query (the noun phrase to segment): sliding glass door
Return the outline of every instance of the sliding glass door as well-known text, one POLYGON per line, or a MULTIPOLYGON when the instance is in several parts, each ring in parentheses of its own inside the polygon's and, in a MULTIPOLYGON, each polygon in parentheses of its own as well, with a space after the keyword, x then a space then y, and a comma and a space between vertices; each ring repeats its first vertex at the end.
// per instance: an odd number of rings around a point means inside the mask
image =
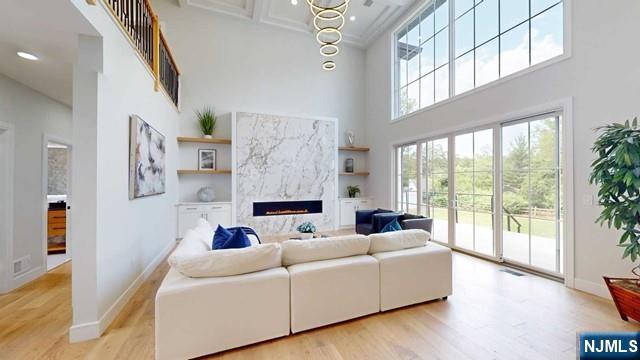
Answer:
POLYGON ((560 168, 560 116, 550 116, 541 118, 504 125, 502 129, 502 188, 503 256, 506 260, 510 260, 537 268, 556 273, 562 273, 561 201, 560 186, 561 175, 560 168))
POLYGON ((397 209, 414 214, 418 213, 418 174, 417 169, 418 165, 417 160, 417 143, 403 146, 397 148, 397 163, 399 167, 397 174, 398 174, 397 185, 397 209))
POLYGON ((493 147, 493 128, 455 136, 455 154, 454 175, 455 181, 454 210, 455 232, 455 245, 462 248, 477 252, 494 257, 494 201, 493 190, 494 186, 493 147))
POLYGON ((420 144, 421 166, 420 172, 421 176, 421 191, 420 214, 433 218, 432 234, 432 238, 437 241, 444 243, 448 243, 449 233, 448 217, 449 179, 448 137, 424 142, 420 144))
POLYGON ((562 226, 560 133, 561 118, 558 113, 485 127, 472 131, 452 134, 441 138, 423 140, 397 147, 396 208, 402 211, 421 214, 433 218, 432 239, 465 250, 555 274, 563 274, 562 254, 562 226))

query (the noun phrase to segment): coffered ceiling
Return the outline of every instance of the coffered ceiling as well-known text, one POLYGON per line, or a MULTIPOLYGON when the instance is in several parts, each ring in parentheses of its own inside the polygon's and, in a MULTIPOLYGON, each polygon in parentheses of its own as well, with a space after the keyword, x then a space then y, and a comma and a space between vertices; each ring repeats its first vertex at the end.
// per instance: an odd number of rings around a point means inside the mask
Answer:
MULTIPOLYGON (((293 5, 291 0, 178 0, 181 7, 195 7, 214 13, 241 18, 246 20, 299 32, 311 34, 313 29, 311 14, 306 0, 297 0, 297 5, 293 5)), ((344 42, 357 47, 365 48, 395 21, 407 8, 417 0, 351 0, 349 6, 346 17, 356 16, 354 21, 348 20, 343 29, 344 42)), ((321 0, 327 5, 337 4, 339 0, 321 0)))

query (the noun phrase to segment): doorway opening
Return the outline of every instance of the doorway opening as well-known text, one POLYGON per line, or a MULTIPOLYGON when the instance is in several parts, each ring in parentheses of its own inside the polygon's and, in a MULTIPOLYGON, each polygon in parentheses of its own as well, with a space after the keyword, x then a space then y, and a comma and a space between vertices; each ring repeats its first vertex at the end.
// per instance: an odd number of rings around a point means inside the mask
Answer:
POLYGON ((70 220, 71 181, 71 143, 57 139, 53 139, 45 135, 43 154, 43 175, 45 179, 43 186, 44 213, 43 218, 46 225, 44 233, 44 253, 46 260, 47 272, 71 260, 71 240, 69 228, 70 220))

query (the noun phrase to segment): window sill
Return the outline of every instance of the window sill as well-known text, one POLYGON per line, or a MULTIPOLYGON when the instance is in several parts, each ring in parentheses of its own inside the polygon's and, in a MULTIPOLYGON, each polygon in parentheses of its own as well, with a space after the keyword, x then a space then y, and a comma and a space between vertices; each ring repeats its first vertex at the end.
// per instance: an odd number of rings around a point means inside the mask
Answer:
POLYGON ((561 62, 571 58, 571 52, 566 52, 563 54, 555 57, 507 76, 481 86, 460 94, 454 96, 423 108, 414 111, 408 114, 395 118, 390 119, 389 123, 393 124, 401 121, 406 120, 425 112, 447 105, 456 101, 494 87, 536 71, 561 62))

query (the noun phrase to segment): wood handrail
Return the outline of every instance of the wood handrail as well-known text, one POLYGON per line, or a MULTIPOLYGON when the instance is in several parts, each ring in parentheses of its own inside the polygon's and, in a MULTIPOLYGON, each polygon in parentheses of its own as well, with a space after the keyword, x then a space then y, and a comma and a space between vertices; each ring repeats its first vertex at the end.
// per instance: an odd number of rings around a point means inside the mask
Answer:
POLYGON ((160 90, 160 78, 159 74, 160 62, 160 44, 159 40, 160 38, 160 33, 159 22, 157 16, 153 14, 153 24, 152 22, 153 30, 153 62, 152 67, 155 79, 154 89, 156 91, 160 90))
MULTIPOLYGON (((158 16, 153 9, 150 0, 102 0, 103 4, 124 33, 132 45, 149 68, 154 76, 154 90, 159 91, 162 87, 174 104, 178 106, 179 97, 180 73, 177 63, 160 28, 158 16), (170 65, 166 66, 168 60, 170 65)), ((98 0, 85 0, 90 4, 94 3, 98 0)))

